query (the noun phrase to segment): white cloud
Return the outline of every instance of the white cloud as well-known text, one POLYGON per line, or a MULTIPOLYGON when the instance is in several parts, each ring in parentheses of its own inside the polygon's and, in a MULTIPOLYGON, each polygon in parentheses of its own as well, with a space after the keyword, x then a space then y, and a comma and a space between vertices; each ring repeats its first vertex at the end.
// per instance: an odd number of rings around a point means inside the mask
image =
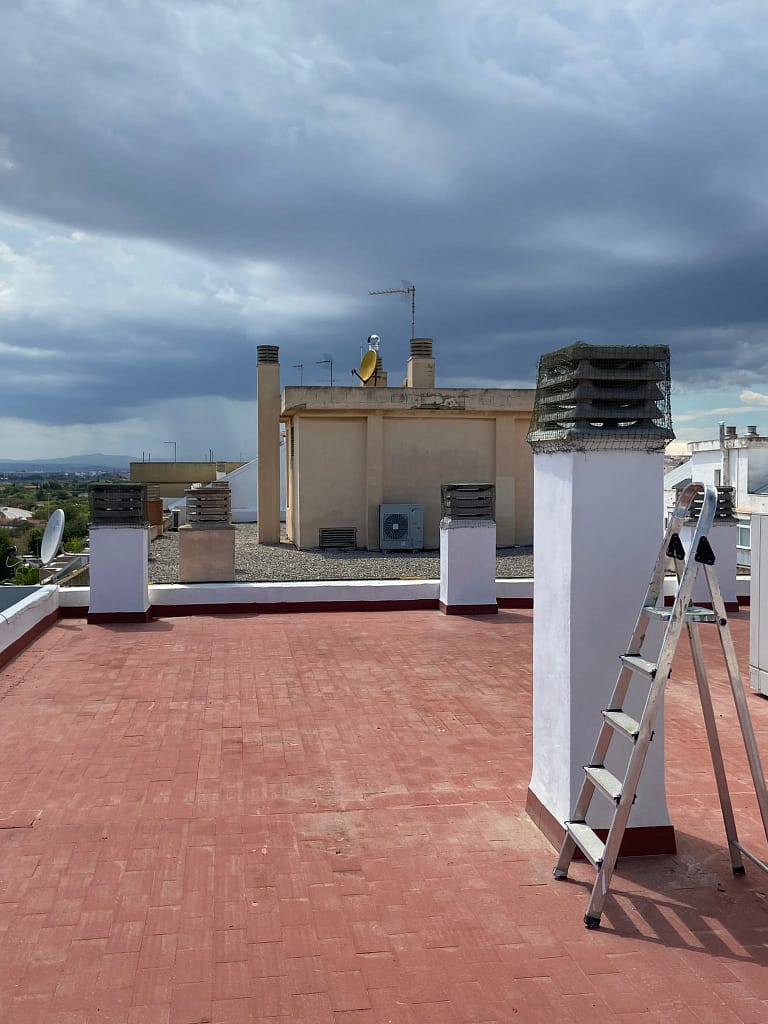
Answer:
POLYGON ((741 400, 746 403, 750 403, 756 407, 753 411, 761 411, 764 407, 768 406, 768 395, 750 390, 743 390, 740 396, 741 400))
POLYGON ((348 314, 360 304, 356 297, 310 286, 286 267, 270 261, 211 258, 159 242, 72 231, 52 232, 48 223, 0 214, 0 232, 7 241, 0 244, 0 262, 10 269, 0 283, 0 308, 8 317, 52 318, 67 327, 91 325, 114 319, 166 320, 178 323, 189 322, 266 331, 285 330, 308 319, 324 318, 348 314))

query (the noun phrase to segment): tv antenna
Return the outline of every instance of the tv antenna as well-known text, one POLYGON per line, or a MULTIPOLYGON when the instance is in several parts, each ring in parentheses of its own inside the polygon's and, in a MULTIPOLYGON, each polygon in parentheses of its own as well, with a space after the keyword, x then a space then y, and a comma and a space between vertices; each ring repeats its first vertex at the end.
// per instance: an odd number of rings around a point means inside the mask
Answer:
POLYGON ((330 371, 330 386, 333 386, 333 357, 328 357, 315 362, 319 365, 322 364, 329 365, 330 371))
POLYGON ((300 386, 303 386, 303 370, 304 366, 303 362, 298 364, 294 364, 292 368, 299 370, 300 374, 300 386))
POLYGON ((411 340, 415 335, 415 286, 403 278, 401 288, 381 290, 373 290, 369 291, 369 295, 377 295, 400 294, 402 297, 402 301, 406 302, 410 297, 411 307, 411 340))

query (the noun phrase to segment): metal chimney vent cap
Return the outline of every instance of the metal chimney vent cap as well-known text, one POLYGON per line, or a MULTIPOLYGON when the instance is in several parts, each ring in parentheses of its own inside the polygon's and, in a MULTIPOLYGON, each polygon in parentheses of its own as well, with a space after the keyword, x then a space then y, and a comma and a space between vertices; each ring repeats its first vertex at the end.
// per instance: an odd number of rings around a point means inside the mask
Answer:
POLYGON ((433 354, 432 345, 433 347, 433 339, 429 338, 413 338, 410 342, 410 353, 411 357, 431 358, 433 354))
POLYGON ((528 440, 535 452, 581 451, 605 449, 639 450, 660 453, 674 436, 671 421, 669 347, 662 345, 634 346, 589 345, 578 343, 541 356, 539 364, 536 397, 528 440))
POLYGON ((279 363, 279 346, 269 345, 259 345, 257 348, 257 362, 260 364, 275 364, 279 363))
POLYGON ((96 526, 125 526, 142 527, 146 526, 145 513, 145 503, 147 499, 147 489, 144 483, 115 483, 113 484, 89 484, 89 497, 90 523, 96 526))
POLYGON ((453 482, 441 485, 441 518, 452 518, 494 519, 495 513, 495 485, 489 482, 453 482))

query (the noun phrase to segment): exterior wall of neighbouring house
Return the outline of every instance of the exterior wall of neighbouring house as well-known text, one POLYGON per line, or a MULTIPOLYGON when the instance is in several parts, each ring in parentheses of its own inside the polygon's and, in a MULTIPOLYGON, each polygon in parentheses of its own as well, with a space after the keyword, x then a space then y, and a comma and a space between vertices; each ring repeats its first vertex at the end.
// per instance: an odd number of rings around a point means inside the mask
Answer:
POLYGON ((194 483, 208 483, 217 480, 217 466, 224 466, 224 473, 230 473, 244 465, 241 461, 219 463, 215 462, 151 462, 130 462, 130 482, 152 484, 157 486, 161 497, 183 497, 185 491, 194 483))
POLYGON ((379 548, 379 505, 396 501, 424 506, 424 547, 439 547, 440 484, 458 480, 490 481, 496 484, 497 544, 501 546, 532 543, 533 472, 532 455, 526 437, 533 405, 534 390, 514 389, 314 388, 285 388, 281 418, 287 422, 286 456, 287 464, 286 530, 289 538, 300 548, 317 547, 320 527, 356 527, 358 546, 374 550, 379 548))

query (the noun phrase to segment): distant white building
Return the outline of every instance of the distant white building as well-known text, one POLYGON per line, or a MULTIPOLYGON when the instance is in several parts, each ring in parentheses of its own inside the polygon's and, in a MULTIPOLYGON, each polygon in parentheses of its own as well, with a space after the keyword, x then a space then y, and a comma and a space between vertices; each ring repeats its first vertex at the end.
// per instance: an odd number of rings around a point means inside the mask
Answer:
POLYGON ((4 506, 0 508, 0 519, 4 519, 10 521, 23 521, 32 518, 32 514, 30 511, 18 508, 4 506))
POLYGON ((669 515, 674 505, 678 488, 691 480, 718 486, 732 486, 734 511, 738 522, 738 562, 742 565, 750 565, 750 518, 753 513, 768 514, 768 437, 761 437, 756 426, 747 426, 745 435, 738 437, 736 427, 721 424, 718 439, 688 443, 689 459, 665 475, 665 515, 669 515))

